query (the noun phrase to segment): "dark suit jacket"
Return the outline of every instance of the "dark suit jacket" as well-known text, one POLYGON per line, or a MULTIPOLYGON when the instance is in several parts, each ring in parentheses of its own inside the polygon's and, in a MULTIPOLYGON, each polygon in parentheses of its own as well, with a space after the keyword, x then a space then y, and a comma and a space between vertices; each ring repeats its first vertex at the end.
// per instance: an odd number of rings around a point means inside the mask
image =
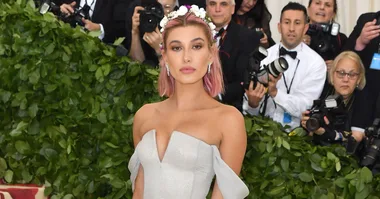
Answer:
POLYGON ((255 32, 235 23, 236 22, 231 21, 227 28, 227 32, 224 38, 220 44, 219 53, 222 66, 223 76, 224 76, 225 92, 223 96, 222 95, 223 102, 234 106, 240 110, 242 110, 242 103, 244 92, 245 92, 241 82, 243 82, 243 77, 245 72, 248 65, 248 61, 249 55, 253 50, 259 46, 260 39, 255 32))
MULTIPOLYGON (((356 51, 354 50, 357 38, 359 37, 364 24, 368 22, 373 20, 380 12, 376 13, 367 13, 363 14, 358 18, 357 23, 353 31, 349 37, 345 47, 343 48, 346 50, 351 50, 356 52, 361 58, 366 69, 366 78, 367 82, 365 87, 356 97, 354 104, 354 110, 352 122, 352 126, 358 127, 365 128, 372 125, 375 115, 374 107, 376 107, 376 101, 379 95, 380 91, 380 71, 376 70, 370 69, 370 65, 374 54, 378 51, 378 47, 380 42, 380 37, 375 38, 361 51, 356 51)), ((376 108, 380 109, 380 107, 376 108)))
MULTIPOLYGON (((96 0, 94 9, 93 14, 90 20, 95 23, 102 24, 105 32, 105 35, 103 41, 106 43, 113 43, 116 38, 121 37, 125 37, 126 33, 126 17, 125 19, 127 9, 131 0, 96 0)), ((69 4, 75 1, 76 3, 76 8, 79 8, 80 0, 56 0, 55 2, 60 5, 64 3, 69 4)))

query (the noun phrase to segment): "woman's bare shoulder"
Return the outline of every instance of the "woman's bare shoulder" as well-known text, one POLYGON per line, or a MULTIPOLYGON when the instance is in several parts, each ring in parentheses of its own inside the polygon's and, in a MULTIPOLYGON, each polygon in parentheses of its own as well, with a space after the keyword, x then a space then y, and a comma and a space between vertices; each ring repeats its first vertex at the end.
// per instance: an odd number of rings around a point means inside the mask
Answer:
POLYGON ((229 131, 232 129, 245 129, 244 120, 244 118, 242 114, 239 110, 232 106, 222 104, 219 108, 217 116, 219 125, 217 126, 221 126, 223 130, 221 131, 229 131))

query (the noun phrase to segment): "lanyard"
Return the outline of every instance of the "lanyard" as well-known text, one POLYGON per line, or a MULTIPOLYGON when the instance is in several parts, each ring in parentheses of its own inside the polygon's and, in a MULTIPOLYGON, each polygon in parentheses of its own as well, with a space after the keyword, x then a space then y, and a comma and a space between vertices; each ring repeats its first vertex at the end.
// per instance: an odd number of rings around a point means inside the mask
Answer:
MULTIPOLYGON (((91 4, 90 6, 89 4, 90 7, 90 9, 95 2, 95 0, 93 0, 91 4)), ((87 0, 85 0, 85 4, 88 5, 88 3, 87 0)))
POLYGON ((286 79, 285 77, 285 73, 283 73, 283 78, 286 89, 287 90, 287 94, 289 94, 293 83, 294 78, 296 74, 300 61, 301 60, 298 60, 295 71, 294 72, 293 76, 290 83, 289 88, 287 84, 287 83, 285 79, 286 79))

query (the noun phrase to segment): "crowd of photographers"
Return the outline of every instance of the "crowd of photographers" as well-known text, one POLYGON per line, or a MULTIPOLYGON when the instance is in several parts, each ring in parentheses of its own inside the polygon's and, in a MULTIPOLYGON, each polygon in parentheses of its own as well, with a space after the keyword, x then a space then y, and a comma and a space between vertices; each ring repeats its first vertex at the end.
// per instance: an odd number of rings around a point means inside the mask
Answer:
POLYGON ((357 155, 361 165, 370 167, 375 172, 380 169, 380 160, 376 160, 380 154, 380 85, 380 11, 376 13, 366 13, 360 16, 354 29, 349 37, 339 31, 341 26, 334 21, 337 11, 337 0, 309 0, 308 8, 298 3, 291 2, 282 9, 278 29, 282 39, 276 44, 271 37, 269 23, 272 17, 263 0, 109 0, 43 0, 39 2, 41 14, 50 11, 73 26, 79 25, 88 31, 99 31, 99 38, 106 43, 113 43, 117 37, 125 37, 123 44, 126 50, 124 54, 137 61, 148 64, 154 67, 159 65, 162 56, 160 46, 162 39, 159 23, 163 16, 183 5, 197 5, 206 9, 207 14, 214 23, 218 32, 215 36, 224 73, 225 91, 217 97, 220 101, 234 106, 244 114, 268 116, 288 127, 290 132, 302 127, 308 136, 312 136, 315 144, 326 145, 338 143, 344 145, 349 153, 357 155))

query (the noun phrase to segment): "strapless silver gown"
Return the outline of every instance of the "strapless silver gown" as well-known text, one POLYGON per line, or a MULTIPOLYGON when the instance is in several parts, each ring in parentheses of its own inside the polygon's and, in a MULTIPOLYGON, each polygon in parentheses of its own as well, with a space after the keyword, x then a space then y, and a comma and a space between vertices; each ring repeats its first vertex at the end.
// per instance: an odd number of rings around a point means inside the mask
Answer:
POLYGON ((172 134, 162 161, 159 159, 156 141, 156 130, 151 130, 145 134, 137 146, 133 155, 130 160, 128 167, 131 173, 132 188, 134 191, 135 181, 140 163, 144 171, 144 199, 205 199, 208 193, 213 179, 216 174, 216 181, 222 194, 224 199, 241 199, 246 197, 250 193, 247 187, 244 183, 226 163, 222 160, 218 148, 214 145, 210 145, 196 138, 181 132, 175 131, 172 134))

